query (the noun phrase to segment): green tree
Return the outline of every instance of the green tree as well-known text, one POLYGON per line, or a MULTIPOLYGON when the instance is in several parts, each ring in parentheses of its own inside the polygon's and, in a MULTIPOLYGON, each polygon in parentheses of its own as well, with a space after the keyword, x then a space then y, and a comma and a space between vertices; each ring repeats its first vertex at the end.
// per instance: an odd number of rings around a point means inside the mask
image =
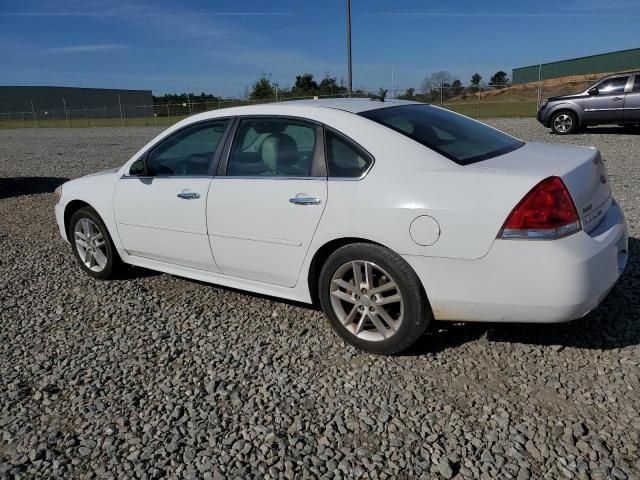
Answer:
POLYGON ((398 96, 398 99, 409 100, 415 100, 416 98, 415 93, 415 89, 413 88, 408 88, 405 92, 405 93, 398 96))
POLYGON ((455 79, 452 83, 451 85, 450 92, 452 96, 457 96, 461 94, 463 92, 464 88, 461 81, 459 79, 455 79))
POLYGON ((301 75, 297 75, 295 84, 293 90, 296 94, 301 95, 309 95, 317 93, 318 89, 318 84, 313 78, 313 74, 308 73, 304 73, 301 75))
POLYGON ((507 76, 507 73, 503 71, 497 71, 490 79, 490 84, 491 86, 502 87, 506 86, 508 84, 509 80, 507 76))
POLYGON ((479 73, 475 73, 471 78, 471 86, 475 87, 476 89, 479 87, 481 80, 482 82, 482 77, 479 73))
POLYGON ((331 77, 327 71, 324 78, 320 83, 318 87, 320 95, 331 95, 342 94, 346 93, 346 88, 343 86, 338 84, 336 77, 331 77))
POLYGON ((250 93, 250 99, 267 99, 275 97, 275 90, 270 78, 272 76, 262 73, 260 77, 254 82, 252 86, 252 90, 250 93))

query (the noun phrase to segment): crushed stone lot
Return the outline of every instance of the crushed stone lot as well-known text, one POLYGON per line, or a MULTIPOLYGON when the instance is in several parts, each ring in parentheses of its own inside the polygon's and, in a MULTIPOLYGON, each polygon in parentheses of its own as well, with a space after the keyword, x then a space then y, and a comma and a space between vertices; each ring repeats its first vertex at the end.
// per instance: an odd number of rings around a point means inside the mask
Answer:
POLYGON ((603 153, 615 197, 627 215, 631 252, 626 272, 601 306, 580 321, 559 325, 436 324, 407 355, 390 358, 369 355, 342 344, 320 312, 308 307, 133 268, 124 279, 99 283, 81 272, 68 247, 59 237, 53 214, 53 189, 64 180, 121 164, 161 130, 151 128, 37 129, 0 130, 0 478, 324 478, 640 479, 640 133, 613 128, 589 129, 587 134, 555 137, 533 119, 496 119, 487 122, 524 140, 598 146, 603 153))

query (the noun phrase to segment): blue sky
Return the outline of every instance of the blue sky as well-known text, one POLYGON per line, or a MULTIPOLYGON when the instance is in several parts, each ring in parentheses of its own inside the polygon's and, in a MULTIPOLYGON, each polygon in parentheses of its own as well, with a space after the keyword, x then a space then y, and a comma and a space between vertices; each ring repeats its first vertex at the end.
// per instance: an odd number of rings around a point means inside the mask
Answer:
MULTIPOLYGON (((239 96, 263 71, 284 87, 293 85, 296 73, 309 72, 320 78, 327 72, 339 79, 346 78, 345 29, 345 0, 280 0, 260 1, 185 0, 136 2, 119 0, 0 0, 0 84, 7 85, 48 85, 151 89, 157 94, 187 91, 239 96)), ((486 79, 499 68, 508 72, 514 67, 596 53, 639 47, 640 0, 541 0, 533 1, 495 0, 352 0, 354 86, 374 90, 390 87, 392 69, 397 88, 419 87, 423 78, 433 71, 448 70, 466 84, 477 70, 486 79)))

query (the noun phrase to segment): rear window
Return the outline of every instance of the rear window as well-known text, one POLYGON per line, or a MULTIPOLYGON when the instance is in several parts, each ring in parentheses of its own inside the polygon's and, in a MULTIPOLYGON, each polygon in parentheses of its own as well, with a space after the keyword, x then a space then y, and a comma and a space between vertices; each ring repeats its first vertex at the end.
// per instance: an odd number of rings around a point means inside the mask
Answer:
POLYGON ((523 142, 469 118, 438 108, 427 105, 413 104, 407 105, 383 108, 362 112, 360 115, 397 131, 439 153, 460 165, 466 165, 495 157, 512 151, 523 146, 523 142))

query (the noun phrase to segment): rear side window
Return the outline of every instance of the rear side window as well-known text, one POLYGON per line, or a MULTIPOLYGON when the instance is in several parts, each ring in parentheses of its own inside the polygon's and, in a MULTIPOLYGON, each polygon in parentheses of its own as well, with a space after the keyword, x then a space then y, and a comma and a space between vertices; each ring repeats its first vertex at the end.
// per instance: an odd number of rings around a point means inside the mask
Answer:
POLYGON ((262 118, 260 119, 245 119, 241 121, 230 154, 227 173, 230 176, 293 177, 305 177, 310 175, 316 140, 316 125, 293 119, 270 119, 262 118))
POLYGON ((422 104, 412 104, 399 106, 382 108, 363 112, 360 115, 390 128, 422 144, 461 165, 467 165, 508 153, 524 145, 523 142, 481 123, 446 110, 422 104))
POLYGON ((342 136, 331 131, 327 130, 325 134, 326 141, 328 174, 329 177, 346 178, 360 178, 367 172, 373 161, 370 155, 369 155, 360 148, 342 136))

